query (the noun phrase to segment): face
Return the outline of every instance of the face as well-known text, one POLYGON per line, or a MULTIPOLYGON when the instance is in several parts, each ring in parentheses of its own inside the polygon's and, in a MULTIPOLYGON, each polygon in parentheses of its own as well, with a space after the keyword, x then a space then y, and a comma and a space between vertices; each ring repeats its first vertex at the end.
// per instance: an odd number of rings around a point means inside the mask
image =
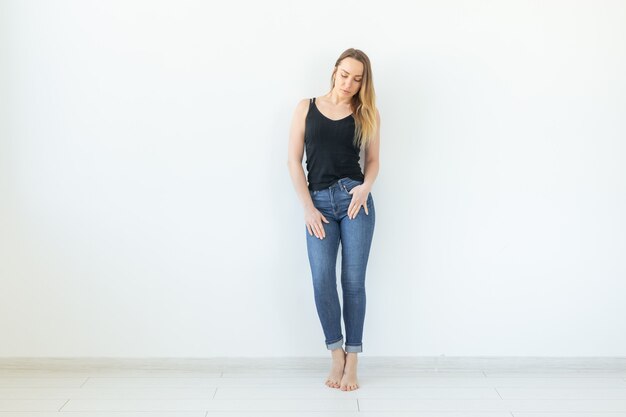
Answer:
POLYGON ((359 90, 361 86, 363 78, 363 63, 351 57, 347 57, 340 62, 335 73, 335 82, 334 89, 336 89, 340 96, 342 95, 348 97, 355 95, 359 90))

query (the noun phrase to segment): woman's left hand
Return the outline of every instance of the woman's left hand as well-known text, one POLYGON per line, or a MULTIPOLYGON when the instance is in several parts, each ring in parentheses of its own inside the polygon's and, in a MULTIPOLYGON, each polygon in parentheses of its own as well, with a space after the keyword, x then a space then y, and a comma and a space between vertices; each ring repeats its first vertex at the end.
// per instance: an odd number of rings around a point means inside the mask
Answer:
POLYGON ((370 192, 370 188, 362 184, 354 187, 348 193, 352 195, 352 199, 347 211, 349 219, 354 219, 357 215, 362 205, 364 209, 367 216, 369 215, 367 206, 366 202, 370 192))

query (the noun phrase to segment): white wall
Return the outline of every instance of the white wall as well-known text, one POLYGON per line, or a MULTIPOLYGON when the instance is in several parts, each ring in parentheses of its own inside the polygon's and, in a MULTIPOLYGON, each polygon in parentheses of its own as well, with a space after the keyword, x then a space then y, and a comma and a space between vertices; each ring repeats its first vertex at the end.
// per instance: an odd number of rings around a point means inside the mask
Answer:
POLYGON ((371 58, 382 121, 380 174, 372 190, 378 217, 367 277, 367 310, 363 342, 365 355, 475 355, 616 356, 626 352, 626 217, 626 47, 626 3, 619 1, 444 1, 259 2, 133 1, 4 1, 2 5, 0 85, 0 356, 328 356, 314 304, 302 213, 286 167, 288 129, 297 100, 326 93, 334 60, 346 47, 362 48, 371 58))

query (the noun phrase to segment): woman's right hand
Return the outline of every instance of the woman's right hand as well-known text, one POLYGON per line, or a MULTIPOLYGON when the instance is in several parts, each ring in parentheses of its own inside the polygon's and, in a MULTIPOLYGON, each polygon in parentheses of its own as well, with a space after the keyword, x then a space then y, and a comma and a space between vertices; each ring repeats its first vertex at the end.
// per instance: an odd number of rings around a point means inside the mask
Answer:
POLYGON ((322 222, 330 223, 322 214, 317 208, 313 207, 305 211, 305 221, 309 235, 315 234, 316 237, 321 239, 325 238, 325 233, 322 222))

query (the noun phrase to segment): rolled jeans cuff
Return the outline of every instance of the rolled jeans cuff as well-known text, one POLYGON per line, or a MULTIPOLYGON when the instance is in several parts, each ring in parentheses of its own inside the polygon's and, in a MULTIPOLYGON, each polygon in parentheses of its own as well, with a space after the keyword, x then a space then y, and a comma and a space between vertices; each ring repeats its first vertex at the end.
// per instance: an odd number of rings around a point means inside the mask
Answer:
POLYGON ((326 343, 327 348, 328 350, 332 350, 337 349, 342 347, 343 343, 343 336, 338 340, 330 343, 326 343))

